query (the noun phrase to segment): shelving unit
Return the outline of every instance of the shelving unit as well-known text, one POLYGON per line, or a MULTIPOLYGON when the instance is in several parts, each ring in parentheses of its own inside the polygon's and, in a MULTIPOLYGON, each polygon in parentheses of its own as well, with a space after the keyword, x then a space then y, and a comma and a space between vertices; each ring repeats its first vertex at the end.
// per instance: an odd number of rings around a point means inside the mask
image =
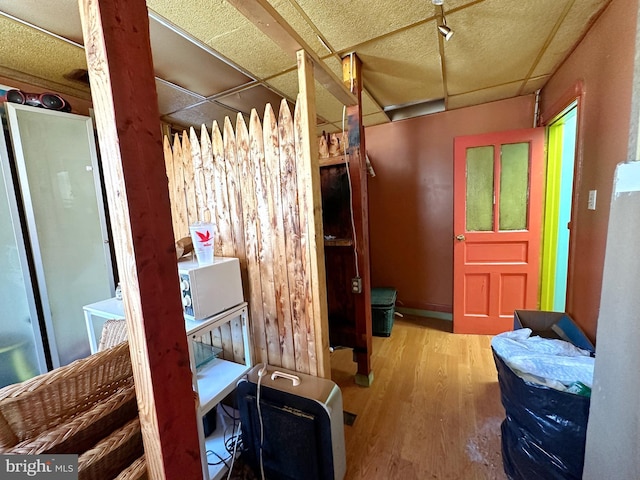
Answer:
MULTIPOLYGON (((250 339, 250 330, 248 326, 248 313, 246 302, 219 314, 204 320, 197 321, 185 319, 191 364, 193 371, 193 378, 194 390, 198 393, 199 403, 197 414, 198 430, 201 441, 201 451, 204 479, 215 480, 223 478, 227 470, 225 464, 215 465, 209 465, 206 451, 213 451, 223 459, 229 456, 224 444, 224 427, 219 424, 213 433, 205 438, 202 420, 204 416, 212 410, 228 395, 235 389, 236 384, 250 369, 253 365, 252 353, 250 339), (241 321, 244 350, 244 364, 220 358, 215 358, 196 369, 196 362, 194 350, 194 342, 201 342, 205 338, 213 339, 215 330, 228 324, 237 319, 241 321)), ((211 463, 216 463, 218 459, 213 455, 216 461, 211 463)))
MULTIPOLYGON (((197 415, 204 480, 217 480, 223 478, 227 470, 226 465, 208 465, 207 451, 214 451, 223 458, 229 457, 224 442, 224 427, 219 425, 211 435, 204 438, 203 417, 212 410, 228 395, 235 389, 236 384, 253 366, 252 350, 248 322, 248 304, 244 302, 219 314, 203 320, 193 320, 185 318, 185 325, 189 348, 190 362, 192 366, 194 391, 198 393, 199 403, 197 415), (240 320, 244 357, 244 364, 221 358, 215 358, 203 364, 200 368, 196 368, 196 361, 194 343, 208 337, 215 342, 213 333, 219 328, 230 324, 236 320, 240 320)), ((107 319, 124 319, 123 302, 114 298, 84 306, 84 311, 92 352, 96 351, 102 325, 107 319)), ((218 459, 213 454, 211 458, 218 459)))

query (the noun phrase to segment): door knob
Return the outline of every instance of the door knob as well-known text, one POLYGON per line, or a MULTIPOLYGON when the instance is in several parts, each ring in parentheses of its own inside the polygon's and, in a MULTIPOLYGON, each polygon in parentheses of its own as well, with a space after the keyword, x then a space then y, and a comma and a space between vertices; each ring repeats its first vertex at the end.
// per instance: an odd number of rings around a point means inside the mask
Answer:
POLYGON ((460 234, 455 237, 457 241, 459 241, 460 242, 465 240, 465 236, 462 234, 460 234))

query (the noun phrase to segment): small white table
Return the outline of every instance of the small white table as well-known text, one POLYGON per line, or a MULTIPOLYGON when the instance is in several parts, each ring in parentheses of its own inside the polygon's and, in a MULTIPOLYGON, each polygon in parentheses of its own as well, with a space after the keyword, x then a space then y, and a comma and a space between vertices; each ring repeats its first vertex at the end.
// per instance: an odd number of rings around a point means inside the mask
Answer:
POLYGON ((111 319, 120 320, 125 319, 123 301, 114 297, 109 299, 90 304, 83 307, 86 325, 92 354, 97 352, 103 326, 106 321, 111 319))

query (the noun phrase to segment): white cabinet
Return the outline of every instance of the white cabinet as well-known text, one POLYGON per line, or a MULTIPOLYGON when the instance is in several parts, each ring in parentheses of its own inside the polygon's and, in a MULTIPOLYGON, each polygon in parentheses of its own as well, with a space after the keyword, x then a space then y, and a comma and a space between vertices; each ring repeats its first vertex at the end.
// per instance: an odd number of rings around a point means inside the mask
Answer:
MULTIPOLYGON (((207 451, 212 451, 223 458, 230 457, 224 445, 224 427, 220 425, 212 434, 204 438, 203 417, 209 412, 216 408, 217 404, 235 389, 237 382, 253 367, 252 347, 248 322, 248 304, 244 302, 218 314, 203 320, 192 320, 185 317, 185 324, 193 376, 193 386, 198 395, 199 401, 197 412, 198 430, 201 442, 201 455, 205 480, 216 480, 224 477, 227 469, 223 463, 216 465, 209 465, 207 451), (206 359, 207 352, 212 352, 220 350, 216 358, 206 359), (226 340, 221 339, 219 335, 222 329, 229 333, 226 340), (225 343, 225 349, 216 349, 216 343, 225 343), (233 356, 233 360, 222 357, 233 356)), ((84 311, 92 353, 96 352, 102 326, 107 319, 124 319, 123 302, 114 298, 84 306, 84 311)), ((217 457, 211 453, 209 460, 213 463, 217 463, 217 457)))
MULTIPOLYGON (((212 434, 204 439, 203 417, 215 408, 218 403, 234 390, 238 381, 249 371, 253 364, 247 304, 246 302, 217 315, 199 321, 185 320, 193 378, 194 390, 198 393, 199 401, 197 412, 198 429, 201 440, 201 455, 203 463, 204 479, 215 480, 223 478, 227 470, 224 464, 216 465, 209 465, 206 451, 212 451, 222 458, 229 456, 224 444, 224 427, 220 424, 212 434), (216 333, 225 328, 229 331, 232 324, 241 328, 242 340, 236 331, 233 336, 235 341, 241 342, 242 361, 221 358, 222 354, 207 361, 202 354, 215 345, 216 333)), ((217 463, 217 456, 209 455, 210 463, 217 463)), ((239 346, 234 345, 233 350, 237 352, 239 346)))
POLYGON ((92 354, 97 352, 101 336, 103 326, 106 321, 111 319, 118 320, 125 320, 123 301, 114 297, 109 299, 90 304, 83 307, 84 314, 88 337, 90 345, 90 350, 92 354))

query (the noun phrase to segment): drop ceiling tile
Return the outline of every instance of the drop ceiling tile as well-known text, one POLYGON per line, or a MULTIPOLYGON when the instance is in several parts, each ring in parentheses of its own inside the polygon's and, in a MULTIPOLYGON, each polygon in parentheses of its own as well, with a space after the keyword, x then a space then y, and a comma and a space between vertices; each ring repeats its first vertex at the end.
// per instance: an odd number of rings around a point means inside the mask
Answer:
POLYGON ((276 90, 281 92, 289 98, 294 99, 297 97, 298 91, 298 84, 297 71, 292 71, 270 78, 266 83, 272 87, 276 90))
POLYGON ((448 87, 448 95, 455 95, 507 83, 516 79, 525 79, 538 56, 568 0, 537 0, 533 2, 523 2, 519 0, 487 0, 473 6, 447 15, 447 23, 454 31, 453 38, 444 44, 448 87), (522 20, 535 18, 535 22, 522 20))
POLYGON ((358 45, 373 38, 397 30, 434 15, 434 6, 428 1, 403 0, 370 2, 366 1, 352 1, 336 3, 332 0, 297 0, 310 19, 323 33, 333 48, 339 51, 345 51, 354 45, 358 45))
POLYGON ((450 96, 448 99, 448 110, 486 103, 503 99, 511 98, 517 96, 522 82, 515 82, 510 84, 498 86, 458 95, 450 96))
POLYGON ((150 36, 153 55, 155 73, 159 77, 205 97, 211 96, 237 86, 249 83, 253 80, 223 60, 218 58, 170 28, 164 25, 156 19, 150 18, 150 36))
POLYGON ((179 111, 162 117, 162 120, 168 123, 180 125, 184 127, 189 127, 200 128, 203 123, 210 130, 214 120, 220 125, 223 125, 224 120, 227 116, 231 118, 234 125, 236 120, 237 112, 212 102, 208 101, 195 107, 179 111))
POLYGON ((269 2, 285 20, 311 48, 317 55, 322 56, 330 52, 320 41, 314 28, 309 24, 304 11, 300 8, 295 0, 268 0, 269 2))
POLYGON ((379 103, 383 107, 443 97, 442 79, 435 21, 421 25, 364 45, 356 52, 363 63, 364 86, 379 103))
POLYGON ((13 70, 27 75, 63 86, 88 91, 88 87, 78 82, 66 79, 64 75, 78 69, 87 69, 84 49, 80 48, 0 15, 0 64, 13 70))
POLYGON ((147 4, 151 9, 181 28, 187 31, 217 52, 259 78, 266 78, 295 66, 296 60, 285 53, 237 10, 226 1, 195 0, 188 2, 177 2, 173 0, 148 0, 147 4))
POLYGON ((168 114, 185 108, 189 106, 203 101, 204 97, 196 95, 180 88, 171 85, 163 81, 156 79, 156 88, 158 97, 159 109, 161 115, 168 114))
POLYGON ((538 90, 543 88, 551 76, 542 76, 540 77, 533 78, 526 82, 525 86, 522 89, 521 95, 525 95, 534 93, 538 90))
POLYGON ((533 76, 547 75, 553 73, 563 59, 590 26, 592 21, 609 2, 609 0, 583 0, 574 3, 564 21, 556 33, 533 72, 533 76))
POLYGON ((382 108, 378 104, 374 98, 370 95, 365 86, 365 90, 363 90, 362 97, 362 111, 363 115, 368 115, 383 112, 382 108))
POLYGON ((384 112, 379 112, 381 113, 377 113, 363 116, 363 125, 366 127, 372 126, 385 123, 389 123, 389 120, 387 116, 384 112))
POLYGON ((43 0, 0 0, 0 11, 4 12, 68 39, 72 40, 79 44, 84 44, 78 2, 73 0, 41 1, 43 0))
POLYGON ((261 85, 257 85, 243 91, 216 98, 216 102, 230 108, 248 115, 255 107, 261 119, 262 118, 266 104, 270 103, 274 109, 274 111, 278 111, 282 96, 261 85))

